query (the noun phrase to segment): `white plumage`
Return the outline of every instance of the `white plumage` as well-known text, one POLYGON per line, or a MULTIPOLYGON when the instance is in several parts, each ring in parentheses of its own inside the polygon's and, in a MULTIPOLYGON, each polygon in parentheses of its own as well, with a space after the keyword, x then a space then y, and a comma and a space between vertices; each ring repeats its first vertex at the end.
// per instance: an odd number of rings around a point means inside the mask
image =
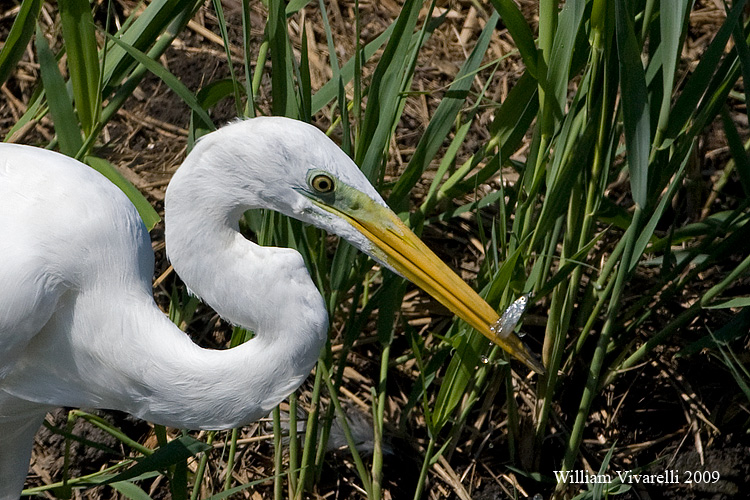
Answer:
MULTIPOLYGON (((400 222, 352 161, 322 133, 310 125, 283 118, 258 118, 231 124, 201 140, 172 179, 165 200, 166 243, 169 259, 190 290, 213 307, 224 319, 255 331, 256 338, 233 349, 218 351, 199 348, 160 311, 152 297, 153 255, 148 233, 127 197, 99 173, 68 157, 42 149, 10 144, 0 144, 0 455, 0 500, 17 499, 26 475, 34 434, 49 408, 63 406, 118 409, 154 422, 180 428, 227 429, 261 418, 301 384, 313 366, 326 339, 328 320, 324 303, 296 250, 261 247, 241 237, 237 223, 245 209, 270 208, 340 235, 384 265, 411 278, 462 316, 481 300, 443 266, 400 222), (448 280, 446 286, 435 283, 431 275, 448 280)), ((487 333, 497 317, 483 310, 465 319, 487 333)), ((531 366, 535 361, 519 344, 507 348, 531 366)))

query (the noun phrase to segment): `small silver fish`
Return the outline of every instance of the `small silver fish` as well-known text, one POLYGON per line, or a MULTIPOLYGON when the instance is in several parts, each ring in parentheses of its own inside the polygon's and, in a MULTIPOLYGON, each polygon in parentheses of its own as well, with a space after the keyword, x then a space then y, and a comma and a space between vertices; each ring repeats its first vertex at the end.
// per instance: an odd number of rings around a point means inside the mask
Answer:
POLYGON ((506 338, 511 334, 523 315, 528 306, 534 293, 530 292, 521 296, 508 307, 501 316, 499 320, 489 329, 493 332, 502 338, 506 338))

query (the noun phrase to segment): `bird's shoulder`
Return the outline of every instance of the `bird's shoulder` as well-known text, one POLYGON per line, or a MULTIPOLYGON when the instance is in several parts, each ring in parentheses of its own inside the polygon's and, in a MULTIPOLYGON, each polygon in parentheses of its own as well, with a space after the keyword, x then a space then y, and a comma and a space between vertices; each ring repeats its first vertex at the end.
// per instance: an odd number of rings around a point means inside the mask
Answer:
POLYGON ((45 224, 63 229, 74 226, 81 230, 87 221, 125 219, 137 216, 137 212, 123 192, 98 172, 76 160, 55 152, 33 147, 11 144, 0 144, 0 214, 5 225, 14 220, 28 222, 33 220, 33 227, 45 224))
POLYGON ((132 262, 139 268, 145 267, 145 261, 154 264, 148 234, 135 208, 124 193, 101 174, 76 160, 58 153, 28 146, 0 143, 0 243, 0 255, 32 253, 38 261, 48 262, 58 272, 70 275, 94 265, 118 262, 132 262))

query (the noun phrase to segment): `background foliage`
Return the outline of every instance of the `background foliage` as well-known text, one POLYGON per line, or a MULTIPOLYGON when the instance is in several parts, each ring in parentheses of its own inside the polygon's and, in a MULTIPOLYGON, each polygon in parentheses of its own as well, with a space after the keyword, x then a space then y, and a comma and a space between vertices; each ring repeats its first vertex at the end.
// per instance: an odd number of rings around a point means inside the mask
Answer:
MULTIPOLYGON (((274 213, 247 213, 243 230, 259 243, 290 246, 301 251, 334 319, 329 344, 309 382, 264 424, 227 433, 195 434, 129 424, 121 418, 72 412, 66 425, 49 427, 68 441, 65 467, 37 480, 29 492, 136 498, 223 498, 232 495, 303 498, 334 493, 339 497, 404 498, 634 495, 633 485, 610 484, 605 489, 555 483, 554 471, 660 470, 666 467, 723 467, 722 488, 739 495, 747 472, 748 374, 748 190, 750 186, 744 80, 750 68, 743 0, 724 7, 715 2, 606 0, 451 2, 281 2, 156 0, 149 2, 72 0, 55 4, 26 0, 3 13, 0 65, 2 131, 6 140, 54 147, 104 173, 127 193, 153 233, 161 259, 160 190, 193 140, 234 116, 283 115, 314 122, 336 138, 399 213, 500 310, 524 293, 534 292, 534 302, 522 331, 549 371, 543 378, 527 376, 478 334, 344 244, 274 213), (77 474, 67 467, 82 458, 69 450, 94 447, 107 450, 104 471, 77 474), (86 442, 74 429, 78 418, 104 429, 116 438, 112 446, 86 442), (739 457, 708 465, 714 450, 736 450, 739 457), (289 440, 288 429, 308 430, 289 440)), ((172 318, 204 345, 220 347, 243 342, 246 332, 232 331, 187 295, 162 261, 155 291, 172 318)))

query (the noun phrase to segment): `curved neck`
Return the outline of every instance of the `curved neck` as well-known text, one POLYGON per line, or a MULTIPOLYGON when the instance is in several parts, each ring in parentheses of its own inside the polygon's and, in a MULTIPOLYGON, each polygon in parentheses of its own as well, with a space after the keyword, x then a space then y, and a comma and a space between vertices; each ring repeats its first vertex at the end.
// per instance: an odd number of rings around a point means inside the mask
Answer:
MULTIPOLYGON (((159 338, 161 359, 150 362, 155 372, 144 382, 154 394, 143 407, 128 410, 144 418, 176 426, 210 428, 232 427, 261 417, 298 387, 311 371, 326 340, 328 320, 324 301, 311 279, 300 254, 292 249, 263 247, 246 240, 238 231, 238 220, 247 208, 263 208, 261 201, 252 201, 253 190, 245 186, 243 205, 237 205, 210 162, 204 148, 197 147, 170 181, 165 202, 165 237, 168 256, 175 270, 192 292, 211 306, 226 320, 254 332, 255 337, 247 343, 229 350, 213 351, 199 348, 165 318, 151 317, 144 326, 159 324, 159 331, 153 334, 159 338), (242 401, 246 393, 252 394, 252 401, 242 401)), ((236 179, 224 180, 236 187, 236 179)))
POLYGON ((60 301, 60 310, 34 339, 10 376, 4 380, 3 391, 20 399, 52 406, 90 407, 121 410, 152 422, 179 428, 202 429, 223 429, 235 427, 261 418, 300 385, 308 375, 325 340, 325 329, 315 332, 304 330, 258 333, 257 337, 235 348, 224 350, 205 349, 196 345, 159 310, 147 289, 135 292, 127 286, 99 288, 64 295, 60 301), (117 302, 115 307, 102 306, 102 296, 117 302))
POLYGON ((136 394, 116 394, 117 399, 132 401, 126 411, 146 420, 174 427, 196 429, 227 429, 255 421, 265 416, 304 381, 313 367, 325 338, 298 331, 277 332, 276 340, 269 341, 262 334, 235 348, 223 350, 204 349, 196 345, 157 310, 156 315, 147 322, 154 331, 154 339, 140 351, 142 357, 137 366, 127 364, 128 377, 139 377, 138 384, 123 384, 124 387, 138 387, 136 394))

